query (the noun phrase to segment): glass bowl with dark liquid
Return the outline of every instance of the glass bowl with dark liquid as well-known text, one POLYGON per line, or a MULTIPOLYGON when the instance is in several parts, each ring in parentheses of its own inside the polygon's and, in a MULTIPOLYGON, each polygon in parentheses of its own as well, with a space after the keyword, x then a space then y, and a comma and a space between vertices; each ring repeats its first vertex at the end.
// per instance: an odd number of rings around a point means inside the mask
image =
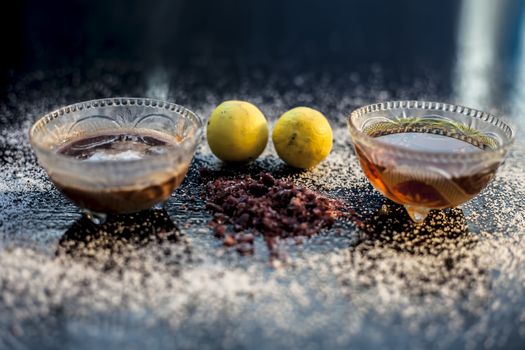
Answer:
POLYGON ((435 102, 411 101, 395 101, 374 104, 360 108, 352 112, 348 120, 349 129, 360 164, 366 176, 374 187, 386 197, 404 206, 412 219, 417 222, 423 221, 431 209, 442 209, 455 207, 471 199, 481 192, 495 176, 497 170, 503 161, 514 139, 514 131, 510 126, 492 114, 461 106, 435 102))
POLYGON ((112 98, 83 102, 64 107, 45 115, 32 126, 29 133, 30 141, 40 164, 44 168, 55 185, 64 195, 94 218, 103 218, 105 214, 116 213, 132 213, 147 209, 166 201, 183 180, 202 134, 202 122, 196 114, 181 106, 167 102, 143 98, 112 98))

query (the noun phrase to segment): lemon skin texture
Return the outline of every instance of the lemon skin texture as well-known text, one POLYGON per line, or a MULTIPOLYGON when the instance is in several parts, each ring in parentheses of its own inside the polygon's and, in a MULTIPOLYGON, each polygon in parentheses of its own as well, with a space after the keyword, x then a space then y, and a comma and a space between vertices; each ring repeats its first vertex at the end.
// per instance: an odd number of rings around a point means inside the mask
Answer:
POLYGON ((275 148, 280 158, 289 165, 296 168, 306 169, 314 167, 327 157, 332 148, 332 140, 333 136, 331 127, 324 115, 314 109, 306 107, 298 107, 290 110, 283 114, 278 120, 274 128, 272 135, 272 139, 275 148))
POLYGON ((264 150, 267 144, 269 132, 267 120, 261 111, 251 103, 243 101, 231 100, 222 103, 213 110, 207 123, 207 140, 210 148, 214 155, 225 162, 248 162, 256 159, 264 150))

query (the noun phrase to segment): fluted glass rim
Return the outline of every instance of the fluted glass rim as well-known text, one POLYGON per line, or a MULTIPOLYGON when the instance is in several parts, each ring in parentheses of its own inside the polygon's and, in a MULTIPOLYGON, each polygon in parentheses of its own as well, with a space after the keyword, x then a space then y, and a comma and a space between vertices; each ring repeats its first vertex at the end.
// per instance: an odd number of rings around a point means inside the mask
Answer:
MULTIPOLYGON (((195 131, 191 137, 187 140, 182 140, 183 150, 192 153, 197 143, 201 139, 203 124, 202 120, 196 113, 185 107, 172 102, 149 98, 135 97, 112 97, 79 102, 61 107, 46 114, 36 120, 29 130, 29 140, 31 145, 37 152, 37 156, 41 154, 59 161, 63 163, 67 163, 77 165, 83 165, 84 161, 58 153, 40 143, 36 139, 36 134, 41 131, 52 121, 58 118, 64 118, 79 111, 86 109, 102 107, 123 106, 133 107, 134 106, 145 106, 157 108, 161 110, 165 110, 170 113, 177 113, 190 120, 195 126, 195 131)), ((147 161, 160 162, 172 159, 174 155, 170 152, 152 156, 145 158, 137 159, 106 160, 94 162, 89 166, 93 167, 99 167, 125 165, 130 165, 147 161)))
POLYGON ((389 152, 402 156, 410 156, 414 158, 427 161, 431 160, 437 162, 460 161, 481 161, 500 157, 504 156, 512 145, 515 139, 515 129, 505 121, 493 114, 476 109, 460 105, 430 101, 406 100, 400 100, 398 101, 389 101, 371 104, 363 106, 352 111, 347 120, 349 129, 354 142, 358 142, 371 147, 385 149, 389 152), (443 111, 451 113, 461 114, 468 117, 478 119, 491 124, 503 131, 506 136, 502 143, 493 149, 481 150, 479 152, 457 153, 434 151, 425 151, 412 149, 404 146, 386 143, 368 135, 357 127, 355 124, 356 119, 365 115, 371 116, 375 113, 383 111, 387 111, 401 108, 409 110, 412 109, 424 109, 430 112, 435 111, 443 111))

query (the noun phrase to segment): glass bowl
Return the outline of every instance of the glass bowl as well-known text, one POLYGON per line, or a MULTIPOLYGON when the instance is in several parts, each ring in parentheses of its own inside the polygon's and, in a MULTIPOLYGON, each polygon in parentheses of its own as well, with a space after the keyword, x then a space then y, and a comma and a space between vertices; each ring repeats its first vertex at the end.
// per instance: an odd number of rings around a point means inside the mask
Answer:
POLYGON ((144 98, 128 98, 124 97, 94 100, 78 103, 61 108, 42 117, 30 129, 29 138, 40 165, 44 168, 55 185, 66 197, 95 217, 104 217, 98 214, 120 213, 131 213, 150 208, 167 200, 175 188, 179 186, 185 176, 202 133, 202 122, 196 114, 181 106, 167 102, 144 98), (94 145, 102 152, 114 152, 90 154, 85 153, 94 145))
POLYGON ((431 209, 441 209, 455 207, 471 199, 483 190, 494 177, 497 169, 503 161, 514 139, 514 131, 510 126, 491 114, 470 108, 444 103, 416 101, 392 101, 365 106, 352 112, 347 120, 355 151, 365 174, 373 186, 386 197, 405 206, 411 218, 417 222, 423 221, 431 209))

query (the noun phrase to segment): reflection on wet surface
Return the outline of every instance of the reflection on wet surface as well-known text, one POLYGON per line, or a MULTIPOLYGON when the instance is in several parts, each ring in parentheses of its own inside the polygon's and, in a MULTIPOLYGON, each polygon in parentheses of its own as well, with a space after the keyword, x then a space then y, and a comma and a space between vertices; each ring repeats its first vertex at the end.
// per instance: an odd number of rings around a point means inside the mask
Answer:
MULTIPOLYGON (((392 278, 398 285, 398 289, 415 298, 420 298, 429 295, 440 296, 444 291, 442 285, 457 282, 457 291, 466 296, 474 285, 487 284, 486 269, 478 264, 477 259, 469 254, 479 242, 479 236, 469 232, 467 221, 461 209, 433 210, 424 222, 417 224, 412 221, 402 206, 389 201, 363 222, 357 243, 349 250, 353 268, 358 276, 358 286, 365 288, 376 287, 384 282, 383 278, 392 278), (400 257, 405 256, 407 261, 411 259, 421 259, 420 270, 415 270, 395 261, 387 262, 396 255, 400 257)), ((348 284, 343 277, 340 283, 348 284)))
MULTIPOLYGON (((182 240, 180 231, 171 219, 165 210, 146 210, 135 214, 109 216, 104 224, 95 224, 85 215, 76 221, 64 234, 59 240, 56 251, 57 256, 66 255, 73 258, 92 258, 96 256, 102 256, 108 258, 106 269, 114 268, 115 260, 121 259, 131 252, 153 244, 161 245, 165 243, 176 243, 182 240)), ((170 250, 165 250, 165 254, 170 254, 170 250)))
POLYGON ((463 248, 471 249, 477 240, 476 235, 469 233, 467 222, 462 210, 458 208, 443 210, 433 210, 424 222, 417 224, 412 221, 402 206, 389 201, 388 205, 384 203, 377 212, 364 220, 361 230, 360 241, 358 245, 362 249, 367 246, 381 246, 404 253, 438 256, 449 251, 463 248))

